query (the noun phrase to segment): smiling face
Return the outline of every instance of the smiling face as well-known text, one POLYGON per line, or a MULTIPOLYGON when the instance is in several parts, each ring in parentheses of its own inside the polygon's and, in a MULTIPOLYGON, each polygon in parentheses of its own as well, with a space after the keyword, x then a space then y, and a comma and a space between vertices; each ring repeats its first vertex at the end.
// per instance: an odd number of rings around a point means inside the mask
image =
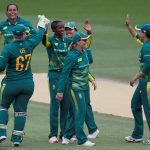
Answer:
POLYGON ((67 27, 65 27, 65 29, 66 37, 71 38, 73 37, 76 31, 75 29, 71 29, 67 27))
POLYGON ((86 48, 87 40, 88 39, 80 39, 80 40, 76 42, 76 45, 78 50, 82 50, 86 48))
POLYGON ((7 10, 6 14, 9 20, 13 22, 17 20, 18 14, 18 10, 17 6, 12 4, 13 5, 9 5, 7 8, 7 10))
POLYGON ((55 32, 56 35, 61 36, 63 35, 65 30, 64 25, 64 23, 63 22, 59 22, 56 27, 55 32))

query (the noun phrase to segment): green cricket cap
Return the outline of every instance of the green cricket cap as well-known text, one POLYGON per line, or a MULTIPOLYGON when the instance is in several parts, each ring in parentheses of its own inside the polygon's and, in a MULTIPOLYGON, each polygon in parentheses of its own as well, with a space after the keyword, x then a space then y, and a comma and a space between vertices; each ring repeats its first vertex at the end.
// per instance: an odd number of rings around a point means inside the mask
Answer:
POLYGON ((150 24, 145 24, 141 25, 136 25, 135 28, 136 30, 140 30, 145 33, 150 35, 150 24))
POLYGON ((16 25, 13 30, 14 31, 12 31, 14 35, 21 35, 26 31, 26 27, 22 25, 16 25))
POLYGON ((69 22, 65 24, 65 28, 76 29, 77 29, 77 27, 75 23, 76 22, 69 22))
POLYGON ((76 32, 73 37, 72 40, 74 43, 75 43, 80 40, 86 40, 91 36, 89 35, 88 35, 82 32, 76 32))

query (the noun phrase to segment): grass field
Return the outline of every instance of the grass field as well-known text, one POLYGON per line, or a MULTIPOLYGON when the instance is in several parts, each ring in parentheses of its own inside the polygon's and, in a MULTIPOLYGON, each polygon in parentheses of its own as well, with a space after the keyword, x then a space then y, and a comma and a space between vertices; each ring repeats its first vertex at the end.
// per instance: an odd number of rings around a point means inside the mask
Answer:
MULTIPOLYGON (((131 129, 133 128, 133 121, 134 120, 125 118, 117 117, 110 115, 99 114, 95 113, 95 118, 97 123, 100 130, 100 136, 96 139, 92 141, 96 142, 96 146, 89 148, 88 149, 97 150, 149 150, 149 146, 141 144, 141 143, 136 144, 130 143, 126 143, 124 140, 124 136, 125 136, 131 133, 131 129)), ((77 147, 75 143, 64 146, 66 145, 61 145, 61 143, 57 144, 49 144, 48 141, 49 128, 48 119, 49 106, 50 105, 32 102, 29 105, 27 120, 27 122, 25 131, 26 133, 22 145, 17 149, 22 150, 48 150, 46 149, 55 150, 59 150, 57 149, 66 150, 71 150, 69 149, 75 150, 80 148, 78 147, 77 147)), ((0 150, 9 150, 14 149, 11 146, 10 138, 11 132, 12 127, 13 117, 14 116, 10 115, 9 122, 8 131, 9 129, 8 135, 8 139, 2 143, 0 145, 0 150)), ((145 134, 144 138, 148 138, 149 134, 149 132, 147 128, 147 125, 145 125, 146 129, 145 130, 145 134)), ((79 149, 86 149, 88 148, 83 147, 79 149)))
MULTIPOLYGON (((132 21, 133 25, 145 23, 150 21, 149 16, 149 9, 150 1, 148 0, 143 1, 139 0, 110 0, 88 0, 84 1, 78 0, 74 1, 66 0, 37 0, 28 0, 24 1, 20 0, 2 0, 0 6, 0 21, 5 20, 5 13, 6 5, 11 2, 16 2, 19 6, 20 16, 28 20, 30 20, 33 25, 36 26, 38 14, 43 14, 50 18, 51 20, 58 19, 64 20, 65 22, 74 20, 78 25, 78 29, 83 32, 83 21, 88 17, 91 21, 93 33, 93 42, 92 46, 93 48, 94 62, 91 68, 91 72, 96 76, 115 79, 125 81, 129 80, 137 71, 138 63, 138 52, 140 48, 132 39, 129 34, 124 24, 126 13, 130 14, 132 21)), ((47 54, 44 47, 41 44, 36 50, 33 56, 32 64, 34 72, 47 72, 48 61, 47 54)), ((50 35, 52 33, 49 28, 50 35)), ((2 40, 0 44, 2 46, 2 40)))

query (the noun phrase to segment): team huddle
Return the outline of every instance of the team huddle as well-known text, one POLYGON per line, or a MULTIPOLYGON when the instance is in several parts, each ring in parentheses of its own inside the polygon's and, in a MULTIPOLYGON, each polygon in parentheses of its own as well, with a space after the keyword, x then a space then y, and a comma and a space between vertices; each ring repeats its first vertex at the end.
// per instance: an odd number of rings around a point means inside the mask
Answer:
MULTIPOLYGON (((34 91, 34 83, 30 65, 33 51, 41 41, 47 51, 49 61, 48 68, 48 73, 50 97, 50 106, 49 119, 50 131, 48 137, 49 143, 56 143, 60 142, 65 145, 66 145, 72 142, 77 142, 77 146, 93 146, 96 144, 90 140, 97 138, 100 132, 96 124, 90 101, 90 94, 89 81, 93 86, 95 91, 97 87, 95 80, 89 70, 90 64, 92 64, 93 60, 91 45, 91 26, 88 20, 85 21, 84 26, 86 33, 79 32, 75 23, 76 22, 71 22, 65 23, 60 20, 51 21, 43 15, 38 16, 37 30, 35 30, 31 24, 27 21, 18 16, 18 6, 15 4, 9 4, 7 7, 6 12, 8 19, 5 21, 0 23, 0 35, 4 37, 4 46, 2 49, 0 57, 0 72, 6 70, 6 74, 1 83, 0 110, 0 143, 7 139, 8 110, 11 104, 13 105, 14 113, 14 125, 11 137, 12 146, 17 147, 23 140, 28 104, 29 101, 34 91), (53 33, 52 37, 48 35, 49 24, 53 33), (88 129, 88 135, 85 134, 84 129, 84 122, 88 129), (60 116, 60 135, 58 131, 59 114, 60 116)), ((137 26, 139 34, 136 33, 130 24, 129 17, 126 20, 126 25, 134 38, 143 45, 139 58, 141 65, 139 73, 134 76, 130 83, 131 87, 139 78, 139 83, 134 95, 133 95, 131 107, 135 120, 135 127, 131 136, 124 137, 127 142, 141 142, 143 135, 143 127, 142 110, 141 106, 143 105, 144 110, 149 128, 150 128, 150 96, 149 92, 150 80, 149 76, 150 68, 150 25, 146 24, 141 26, 137 26)), ((150 144, 150 139, 147 139, 143 144, 150 144)))
POLYGON ((50 98, 50 109, 49 120, 50 126, 49 143, 57 143, 61 140, 62 144, 68 144, 71 142, 77 141, 78 146, 94 146, 95 144, 88 139, 92 138, 96 138, 99 133, 99 131, 94 119, 92 108, 90 104, 90 97, 89 80, 96 90, 96 85, 94 77, 89 73, 89 66, 93 61, 90 45, 91 41, 91 27, 89 22, 87 19, 84 26, 87 34, 77 31, 76 23, 72 22, 64 23, 63 21, 57 20, 51 22, 51 28, 54 33, 52 36, 48 37, 48 25, 50 24, 50 20, 43 15, 39 15, 39 20, 37 25, 38 31, 36 31, 30 23, 18 16, 18 6, 15 4, 9 4, 7 7, 7 15, 8 19, 0 24, 0 32, 3 36, 5 41, 0 57, 0 71, 4 71, 6 68, 6 75, 1 83, 0 121, 0 143, 7 138, 8 110, 11 104, 13 104, 14 114, 14 126, 11 138, 12 146, 19 146, 23 140, 24 130, 26 119, 28 102, 34 91, 34 84, 30 64, 33 51, 41 41, 46 48, 49 60, 48 71, 50 98), (88 127, 89 135, 85 135, 83 127, 84 125, 84 121, 88 127), (59 108, 60 110, 60 134, 58 135, 58 122, 59 108))

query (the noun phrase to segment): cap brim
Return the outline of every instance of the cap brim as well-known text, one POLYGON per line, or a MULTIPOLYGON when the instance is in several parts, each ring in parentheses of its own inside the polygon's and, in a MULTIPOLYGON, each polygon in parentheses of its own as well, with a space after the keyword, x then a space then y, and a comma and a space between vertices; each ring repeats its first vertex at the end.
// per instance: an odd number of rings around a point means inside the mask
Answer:
POLYGON ((92 36, 90 35, 86 36, 88 37, 82 38, 81 37, 82 40, 86 40, 90 38, 92 36))
POLYGON ((74 27, 66 26, 65 27, 65 28, 74 29, 76 29, 74 27))
POLYGON ((141 25, 137 25, 136 24, 135 29, 139 31, 140 29, 141 31, 142 26, 141 25))

